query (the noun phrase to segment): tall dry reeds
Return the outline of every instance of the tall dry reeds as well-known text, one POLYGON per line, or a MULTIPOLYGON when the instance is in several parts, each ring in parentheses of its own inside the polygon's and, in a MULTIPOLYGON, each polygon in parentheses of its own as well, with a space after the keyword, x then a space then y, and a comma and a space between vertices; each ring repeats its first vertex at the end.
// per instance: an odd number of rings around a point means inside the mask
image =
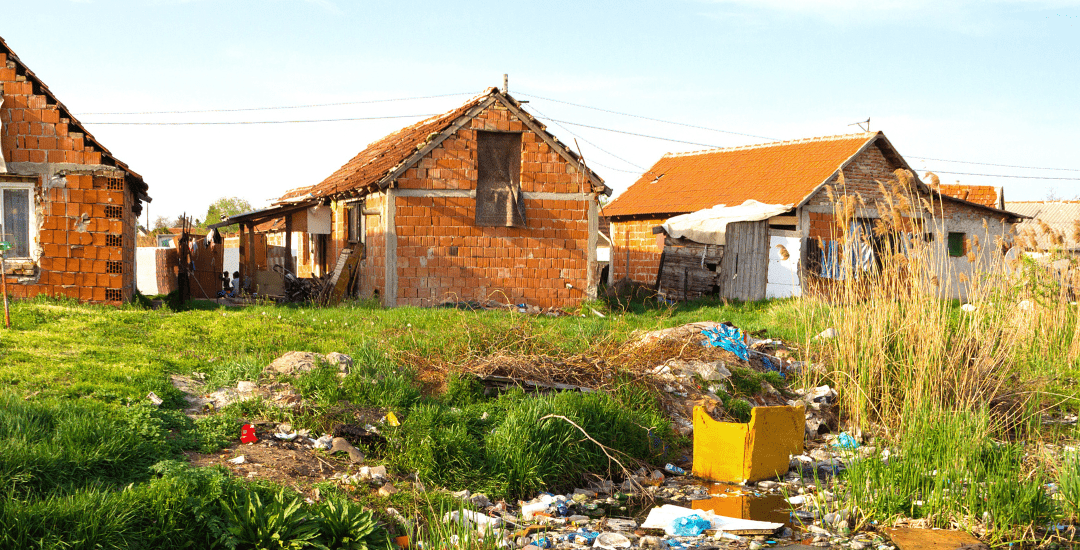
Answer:
POLYGON ((1008 228, 998 221, 984 221, 982 234, 968 234, 963 257, 949 257, 948 224, 940 198, 919 191, 911 174, 901 169, 893 180, 879 183, 879 193, 873 199, 846 192, 842 177, 835 188, 828 189, 837 222, 832 240, 839 245, 840 278, 811 286, 817 290, 801 300, 798 307, 806 327, 832 326, 839 336, 831 339, 806 339, 809 352, 826 370, 809 376, 829 380, 838 389, 842 411, 855 427, 880 429, 884 435, 899 436, 914 411, 993 411, 999 428, 1015 428, 1040 381, 1060 373, 1059 368, 1078 355, 1076 308, 1069 303, 1068 285, 1058 284, 1037 265, 1023 257, 1008 263, 1003 252, 1015 244, 1008 228), (876 212, 871 232, 856 231, 857 213, 876 212), (866 246, 874 249, 874 262, 868 266, 857 261, 850 251, 866 246), (962 296, 967 304, 962 309, 949 297, 962 296))

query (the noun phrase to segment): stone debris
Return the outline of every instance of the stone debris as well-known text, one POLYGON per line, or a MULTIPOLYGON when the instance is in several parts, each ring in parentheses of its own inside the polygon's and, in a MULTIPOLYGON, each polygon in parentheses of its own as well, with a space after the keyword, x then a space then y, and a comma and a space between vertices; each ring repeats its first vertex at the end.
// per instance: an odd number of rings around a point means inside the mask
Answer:
POLYGON ((347 374, 351 369, 353 362, 350 356, 335 352, 325 355, 313 352, 291 351, 280 356, 263 370, 263 374, 276 375, 292 375, 311 371, 323 364, 337 367, 340 373, 347 374))

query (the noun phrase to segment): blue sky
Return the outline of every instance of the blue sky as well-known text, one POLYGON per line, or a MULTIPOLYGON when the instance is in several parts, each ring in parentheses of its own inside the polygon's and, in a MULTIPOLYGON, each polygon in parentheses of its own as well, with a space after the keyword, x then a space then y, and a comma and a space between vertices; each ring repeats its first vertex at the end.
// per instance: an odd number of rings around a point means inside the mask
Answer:
POLYGON ((147 178, 153 199, 148 216, 190 214, 201 217, 209 203, 220 196, 242 196, 258 206, 292 188, 321 181, 370 142, 419 118, 312 123, 197 126, 128 126, 97 123, 305 120, 420 115, 444 112, 510 74, 510 92, 538 116, 566 122, 548 126, 563 142, 578 142, 588 162, 618 193, 665 152, 857 132, 852 123, 870 118, 872 130, 882 130, 916 169, 936 169, 944 182, 1003 185, 1008 200, 1039 200, 1051 193, 1070 198, 1080 193, 1080 105, 1080 0, 912 0, 698 0, 594 2, 353 2, 342 0, 7 0, 1 9, 0 36, 113 153, 147 178), (93 114, 293 106, 351 102, 333 107, 175 114, 93 114), (703 127, 709 130, 656 122, 573 106, 555 100, 703 127), (643 138, 568 123, 646 134, 690 143, 643 138), (355 102, 466 93, 417 101, 355 102), (928 160, 924 158, 1066 170, 1018 168, 928 160))

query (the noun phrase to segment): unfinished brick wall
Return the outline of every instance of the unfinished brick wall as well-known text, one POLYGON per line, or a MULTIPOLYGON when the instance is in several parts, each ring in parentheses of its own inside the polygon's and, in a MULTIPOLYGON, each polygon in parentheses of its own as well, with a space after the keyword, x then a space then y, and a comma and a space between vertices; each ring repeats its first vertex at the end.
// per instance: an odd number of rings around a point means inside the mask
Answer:
POLYGON ((11 174, 0 179, 12 181, 17 178, 34 183, 34 215, 31 223, 32 255, 30 262, 12 262, 7 273, 8 292, 15 297, 31 297, 41 294, 70 297, 86 302, 118 304, 131 299, 135 288, 136 200, 122 170, 103 166, 102 149, 80 132, 70 130, 72 122, 44 88, 27 77, 28 72, 6 54, 0 52, 0 119, 3 129, 0 139, 0 150, 11 174))
POLYGON ((362 267, 362 278, 361 292, 363 296, 384 295, 385 291, 386 253, 386 237, 384 229, 384 215, 386 204, 386 197, 384 192, 368 196, 362 203, 364 209, 376 212, 380 214, 365 216, 366 229, 365 233, 366 247, 366 259, 362 267))
POLYGON ((668 217, 668 216, 650 219, 625 221, 612 220, 610 226, 612 242, 610 268, 616 281, 627 277, 627 265, 629 256, 629 279, 649 286, 655 283, 659 265, 659 260, 663 248, 657 235, 653 234, 652 229, 664 223, 668 217))
POLYGON ((3 99, 0 109, 0 120, 3 124, 4 131, 0 139, 0 147, 7 162, 101 164, 101 151, 85 143, 83 133, 69 131, 69 119, 62 116, 58 104, 50 103, 45 94, 35 93, 33 83, 21 75, 16 75, 16 62, 8 60, 6 54, 0 53, 0 95, 3 99))
MULTIPOLYGON (((496 102, 443 142, 397 180, 397 190, 442 190, 475 191, 477 179, 477 131, 522 132, 520 182, 524 200, 526 227, 479 227, 474 224, 476 199, 470 196, 398 196, 394 197, 397 250, 398 305, 430 306, 447 301, 508 301, 545 307, 574 305, 584 299, 588 286, 589 203, 582 194, 575 201, 565 194, 581 192, 588 185, 583 175, 502 105, 496 102), (560 198, 530 198, 529 193, 558 193, 560 198)), ((378 278, 378 254, 369 249, 370 264, 378 278)))
POLYGON ((130 208, 130 193, 124 189, 122 172, 102 174, 69 174, 54 186, 42 192, 39 184, 37 190, 37 239, 40 255, 35 266, 9 267, 8 290, 15 298, 30 297, 40 294, 69 297, 87 302, 118 304, 131 299, 134 288, 134 214, 130 208), (19 273, 9 273, 17 268, 19 273))

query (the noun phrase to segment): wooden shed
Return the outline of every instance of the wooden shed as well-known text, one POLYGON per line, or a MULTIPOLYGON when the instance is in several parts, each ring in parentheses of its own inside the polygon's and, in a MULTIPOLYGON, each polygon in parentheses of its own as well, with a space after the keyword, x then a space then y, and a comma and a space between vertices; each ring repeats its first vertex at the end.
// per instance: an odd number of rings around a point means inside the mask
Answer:
MULTIPOLYGON (((769 229, 767 220, 730 223, 727 227, 726 243, 722 245, 701 243, 684 238, 675 238, 665 235, 664 246, 661 254, 657 284, 658 293, 669 300, 682 301, 711 296, 746 301, 764 299, 766 295, 767 277, 769 269, 769 229)), ((657 233, 666 233, 661 225, 653 229, 657 233)))

